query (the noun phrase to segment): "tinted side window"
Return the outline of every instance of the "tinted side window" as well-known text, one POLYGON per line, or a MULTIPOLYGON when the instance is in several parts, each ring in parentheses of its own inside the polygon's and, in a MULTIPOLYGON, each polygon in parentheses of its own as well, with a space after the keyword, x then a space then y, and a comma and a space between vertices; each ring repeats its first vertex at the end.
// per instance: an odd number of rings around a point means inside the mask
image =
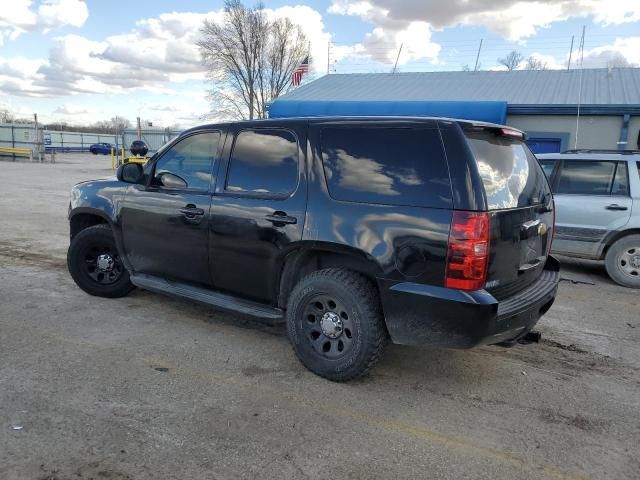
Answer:
POLYGON ((627 166, 627 162, 617 162, 616 172, 613 183, 611 191, 611 195, 620 196, 629 196, 629 187, 627 166))
POLYGON ((248 192, 262 194, 289 194, 296 188, 298 177, 298 147, 296 138, 292 132, 278 129, 244 130, 237 134, 232 151, 225 189, 231 192, 248 192))
POLYGON ((355 202, 447 208, 451 206, 452 196, 449 175, 439 134, 436 129, 346 127, 348 128, 323 128, 321 135, 321 146, 325 173, 330 194, 334 199, 355 202))
POLYGON ((604 161, 565 160, 559 177, 558 188, 558 193, 565 194, 599 195, 609 195, 615 171, 616 162, 604 161))
POLYGON ((211 173, 213 160, 216 154, 220 138, 220 132, 212 132, 192 135, 180 141, 165 151, 156 164, 153 182, 156 185, 163 185, 169 182, 163 183, 162 178, 167 173, 177 176, 186 183, 186 189, 208 190, 212 177, 211 173))

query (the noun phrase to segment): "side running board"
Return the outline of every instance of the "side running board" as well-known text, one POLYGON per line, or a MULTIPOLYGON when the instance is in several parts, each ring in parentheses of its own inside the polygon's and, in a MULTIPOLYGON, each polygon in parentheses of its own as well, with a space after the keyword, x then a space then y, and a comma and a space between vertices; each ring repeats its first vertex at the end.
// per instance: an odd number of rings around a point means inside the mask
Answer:
POLYGON ((139 274, 130 276, 131 282, 136 286, 143 289, 163 294, 182 297, 215 307, 248 315, 254 317, 268 320, 274 323, 281 322, 284 318, 284 314, 283 310, 256 302, 202 288, 171 281, 157 277, 139 274))

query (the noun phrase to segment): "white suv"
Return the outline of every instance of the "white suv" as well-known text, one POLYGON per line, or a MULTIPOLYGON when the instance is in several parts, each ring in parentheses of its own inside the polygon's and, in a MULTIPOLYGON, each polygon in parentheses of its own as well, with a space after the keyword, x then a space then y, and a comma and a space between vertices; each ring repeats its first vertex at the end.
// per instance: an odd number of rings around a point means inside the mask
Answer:
POLYGON ((558 254, 589 259, 605 260, 607 272, 614 281, 621 285, 633 288, 640 288, 640 151, 619 151, 576 150, 557 154, 541 154, 537 156, 547 175, 554 194, 557 214, 555 235, 552 250, 558 254))

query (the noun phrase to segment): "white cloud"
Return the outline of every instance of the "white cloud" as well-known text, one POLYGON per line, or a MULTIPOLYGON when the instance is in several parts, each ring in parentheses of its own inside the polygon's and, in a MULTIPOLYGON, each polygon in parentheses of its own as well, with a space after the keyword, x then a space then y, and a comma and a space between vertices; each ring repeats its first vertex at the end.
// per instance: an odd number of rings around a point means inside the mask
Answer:
POLYGON ((585 52, 583 66, 587 68, 601 68, 610 66, 614 67, 633 66, 640 66, 640 37, 615 38, 614 43, 594 48, 585 52))
POLYGON ((35 10, 32 0, 4 0, 10 5, 5 5, 0 10, 0 46, 7 40, 13 40, 23 33, 29 31, 38 31, 45 32, 63 26, 70 26, 81 27, 88 18, 88 9, 86 3, 80 0, 42 0, 35 10))
POLYGON ((608 25, 640 21, 640 11, 637 0, 558 0, 524 0, 520 1, 506 0, 449 0, 445 2, 438 0, 404 0, 400 2, 396 0, 334 0, 328 12, 337 14, 358 16, 378 27, 397 31, 405 29, 413 22, 422 21, 434 28, 442 28, 461 24, 466 25, 481 25, 502 35, 506 38, 513 41, 532 36, 541 28, 547 27, 553 22, 565 20, 572 17, 591 15, 596 23, 608 25))
POLYGON ((87 114, 92 112, 92 111, 80 105, 66 104, 60 106, 53 111, 54 114, 59 114, 67 116, 74 116, 87 114))
MULTIPOLYGON (((221 20, 224 14, 222 10, 207 13, 175 12, 162 14, 157 17, 139 20, 133 30, 127 33, 109 36, 100 41, 91 40, 79 35, 68 35, 54 38, 48 58, 35 61, 28 69, 20 71, 20 66, 11 67, 15 59, 0 58, 0 91, 16 95, 39 96, 51 96, 88 93, 105 94, 127 93, 132 89, 143 89, 160 93, 164 85, 196 80, 205 81, 205 72, 196 43, 200 29, 205 19, 221 20)), ((307 6, 286 6, 276 9, 265 9, 266 14, 272 18, 287 17, 300 26, 310 42, 312 58, 311 68, 324 72, 327 60, 327 47, 331 35, 325 31, 322 14, 307 6)), ((44 4, 48 19, 55 19, 58 12, 69 3, 77 0, 52 0, 44 4)), ((15 16, 14 21, 29 15, 28 1, 25 10, 15 16)))

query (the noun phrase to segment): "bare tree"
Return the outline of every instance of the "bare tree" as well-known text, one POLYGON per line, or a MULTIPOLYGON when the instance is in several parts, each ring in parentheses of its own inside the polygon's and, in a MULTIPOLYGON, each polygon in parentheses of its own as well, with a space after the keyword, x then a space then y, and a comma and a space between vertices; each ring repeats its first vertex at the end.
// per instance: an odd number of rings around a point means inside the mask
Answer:
POLYGON ((14 116, 12 112, 10 110, 3 108, 4 109, 0 109, 0 123, 10 123, 14 120, 14 116))
POLYGON ((113 116, 108 122, 109 126, 117 133, 123 130, 131 127, 131 122, 129 119, 119 116, 113 116))
POLYGON ((524 69, 528 70, 547 70, 548 66, 547 62, 533 56, 529 56, 526 61, 524 69))
POLYGON ((607 61, 607 68, 621 68, 632 67, 637 66, 627 60, 625 56, 618 52, 614 52, 611 56, 607 61))
POLYGON ((208 75, 213 84, 211 99, 215 109, 220 115, 240 118, 262 118, 266 116, 266 105, 290 88, 293 71, 308 53, 307 40, 300 28, 292 23, 289 19, 269 20, 261 4, 253 8, 247 8, 238 0, 226 0, 225 5, 225 15, 221 24, 206 19, 201 30, 202 38, 197 42, 204 63, 208 70, 208 75))
POLYGON ((524 55, 521 53, 514 50, 504 57, 497 60, 499 64, 505 66, 509 72, 517 69, 521 64, 524 59, 524 55))

